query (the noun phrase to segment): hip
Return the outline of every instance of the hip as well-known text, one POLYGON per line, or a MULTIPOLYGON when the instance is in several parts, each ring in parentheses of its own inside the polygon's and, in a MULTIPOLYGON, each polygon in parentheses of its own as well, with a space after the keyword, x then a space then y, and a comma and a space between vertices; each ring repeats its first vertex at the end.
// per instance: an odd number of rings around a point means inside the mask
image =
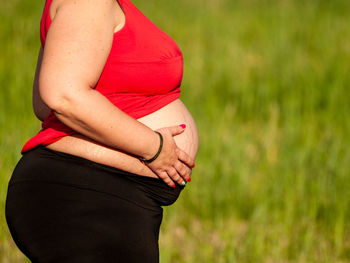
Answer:
POLYGON ((19 249, 33 262, 111 262, 118 260, 125 262, 158 262, 158 236, 163 214, 162 205, 170 205, 177 199, 183 187, 179 185, 173 189, 158 179, 139 176, 122 170, 92 162, 83 158, 51 150, 42 146, 38 146, 24 153, 15 168, 10 179, 6 198, 5 213, 6 221, 11 234, 19 249))

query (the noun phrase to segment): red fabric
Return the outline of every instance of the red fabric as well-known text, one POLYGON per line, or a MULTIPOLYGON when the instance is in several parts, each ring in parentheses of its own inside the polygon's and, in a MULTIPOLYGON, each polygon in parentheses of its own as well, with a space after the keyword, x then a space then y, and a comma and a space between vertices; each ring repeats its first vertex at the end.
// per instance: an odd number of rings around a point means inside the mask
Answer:
MULTIPOLYGON (((159 109, 180 97, 180 86, 182 81, 183 71, 183 56, 177 44, 165 33, 137 9, 135 5, 129 0, 119 0, 120 4, 125 12, 126 21, 124 26, 121 30, 114 34, 113 43, 110 53, 102 73, 95 89, 105 96, 117 107, 135 119, 142 117, 159 109)), ((23 146, 21 153, 29 150, 40 144, 47 145, 56 141, 65 136, 77 133, 69 127, 60 122, 51 111, 49 115, 42 124, 42 129, 23 146)), ((49 8, 52 0, 46 0, 41 20, 40 29, 40 37, 42 46, 45 46, 46 35, 50 27, 51 21, 49 14, 49 8)))

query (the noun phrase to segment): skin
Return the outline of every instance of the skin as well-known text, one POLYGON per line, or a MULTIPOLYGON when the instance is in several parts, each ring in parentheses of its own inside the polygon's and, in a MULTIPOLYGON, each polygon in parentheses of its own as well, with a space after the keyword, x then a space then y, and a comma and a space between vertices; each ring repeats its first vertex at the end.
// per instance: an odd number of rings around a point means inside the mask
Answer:
MULTIPOLYGON (((103 2, 99 0, 54 0, 50 9, 52 23, 46 37, 45 49, 40 49, 33 89, 33 103, 35 114, 41 119, 47 116, 50 108, 60 121, 80 133, 80 136, 66 136, 73 140, 75 147, 71 147, 70 154, 77 150, 77 155, 81 155, 87 149, 98 151, 100 146, 104 152, 110 151, 118 154, 118 158, 125 161, 126 166, 134 165, 140 167, 140 161, 134 156, 141 156, 147 159, 151 158, 157 151, 159 146, 159 136, 152 130, 156 130, 162 133, 164 140, 162 152, 156 160, 148 164, 141 164, 145 167, 140 172, 147 176, 158 177, 169 185, 174 185, 174 181, 180 183, 189 180, 194 159, 176 145, 174 137, 185 131, 178 125, 160 128, 153 124, 150 117, 146 116, 143 120, 136 120, 117 108, 105 97, 94 89, 100 76, 112 46, 113 34, 121 28, 125 22, 124 14, 114 0, 107 0, 103 2), (94 105, 94 107, 86 107, 86 105, 94 105)), ((182 107, 178 99, 170 107, 182 107)), ((64 143, 65 137, 58 141, 64 143)), ((51 147, 55 148, 55 142, 51 147)), ((60 149, 58 144, 56 149, 60 149)))

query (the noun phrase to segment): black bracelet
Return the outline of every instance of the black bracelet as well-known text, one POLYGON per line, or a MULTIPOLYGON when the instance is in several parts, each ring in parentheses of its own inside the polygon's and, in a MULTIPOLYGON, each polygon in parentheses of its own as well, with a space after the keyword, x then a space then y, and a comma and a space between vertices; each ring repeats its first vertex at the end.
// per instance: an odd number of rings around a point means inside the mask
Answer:
POLYGON ((162 149, 163 145, 163 137, 161 133, 157 131, 154 131, 159 135, 160 139, 160 145, 158 151, 152 158, 147 160, 142 157, 139 157, 139 158, 142 162, 149 163, 155 160, 159 155, 162 149))

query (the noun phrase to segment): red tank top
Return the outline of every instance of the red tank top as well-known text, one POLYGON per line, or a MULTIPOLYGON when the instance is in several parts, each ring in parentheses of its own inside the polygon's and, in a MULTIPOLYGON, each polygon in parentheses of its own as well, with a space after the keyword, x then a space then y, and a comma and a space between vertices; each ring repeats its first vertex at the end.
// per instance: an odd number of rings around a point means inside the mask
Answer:
MULTIPOLYGON (((123 28, 114 34, 112 47, 101 75, 95 89, 109 99, 114 105, 127 114, 136 119, 151 113, 159 109, 180 97, 180 86, 182 81, 183 71, 183 56, 177 44, 165 33, 137 9, 135 5, 129 0, 118 0, 124 12, 126 20, 123 28)), ((40 144, 47 145, 56 141, 67 135, 77 134, 77 132, 60 122, 51 111, 49 115, 42 123, 42 129, 23 146, 21 153, 32 149, 40 144)), ((51 23, 49 12, 49 8, 52 0, 46 0, 41 20, 40 29, 40 37, 42 46, 45 47, 45 39, 51 23)))

